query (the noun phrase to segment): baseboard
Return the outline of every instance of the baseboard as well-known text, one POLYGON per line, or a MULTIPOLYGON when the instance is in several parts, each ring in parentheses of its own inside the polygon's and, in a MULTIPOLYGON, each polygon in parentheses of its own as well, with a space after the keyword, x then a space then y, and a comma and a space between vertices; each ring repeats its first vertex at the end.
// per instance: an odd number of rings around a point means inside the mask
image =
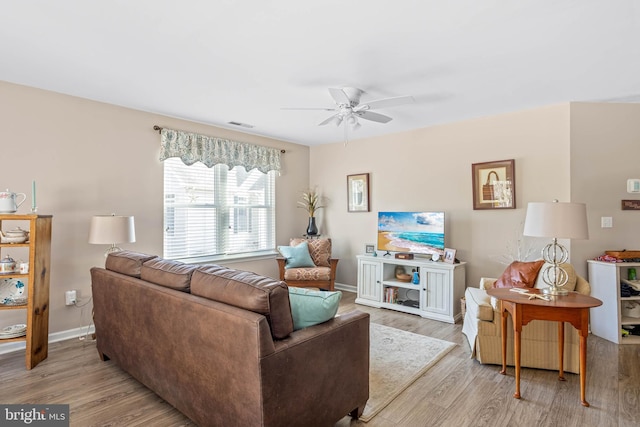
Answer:
MULTIPOLYGON (((57 342, 89 335, 94 333, 95 329, 93 325, 86 327, 82 327, 49 334, 48 338, 48 342, 51 343, 57 342)), ((5 354, 26 349, 26 342, 22 341, 14 342, 0 344, 0 354, 5 354)))
POLYGON ((334 284, 334 288, 338 290, 356 293, 358 291, 357 290, 356 286, 339 283, 335 282, 334 284))

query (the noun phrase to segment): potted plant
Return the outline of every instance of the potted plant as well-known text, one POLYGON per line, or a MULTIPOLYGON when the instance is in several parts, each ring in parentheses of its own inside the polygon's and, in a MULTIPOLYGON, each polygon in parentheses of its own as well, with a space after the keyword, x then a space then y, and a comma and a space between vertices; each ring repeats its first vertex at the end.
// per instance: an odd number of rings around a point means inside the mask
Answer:
POLYGON ((309 222, 306 234, 310 236, 318 235, 318 229, 315 223, 315 215, 316 211, 324 207, 320 203, 320 197, 315 189, 311 189, 307 191, 302 193, 302 200, 298 201, 298 207, 303 208, 308 212, 309 216, 309 222))

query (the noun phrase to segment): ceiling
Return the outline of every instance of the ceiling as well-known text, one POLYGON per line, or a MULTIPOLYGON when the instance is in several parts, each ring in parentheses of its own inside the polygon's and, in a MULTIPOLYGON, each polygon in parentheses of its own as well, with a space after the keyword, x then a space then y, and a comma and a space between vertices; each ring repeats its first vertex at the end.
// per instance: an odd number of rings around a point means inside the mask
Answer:
POLYGON ((344 127, 317 125, 332 114, 328 111, 286 110, 282 107, 334 107, 328 87, 354 86, 363 90, 362 102, 388 97, 412 95, 416 102, 375 111, 394 117, 387 125, 363 120, 361 129, 347 133, 350 140, 388 134, 466 119, 572 101, 640 102, 640 4, 631 0, 419 0, 324 0, 320 1, 278 0, 113 0, 100 2, 81 0, 23 0, 3 3, 0 18, 0 80, 308 145, 342 142, 345 138, 344 127), (227 124, 233 121, 253 125, 250 129, 227 124))

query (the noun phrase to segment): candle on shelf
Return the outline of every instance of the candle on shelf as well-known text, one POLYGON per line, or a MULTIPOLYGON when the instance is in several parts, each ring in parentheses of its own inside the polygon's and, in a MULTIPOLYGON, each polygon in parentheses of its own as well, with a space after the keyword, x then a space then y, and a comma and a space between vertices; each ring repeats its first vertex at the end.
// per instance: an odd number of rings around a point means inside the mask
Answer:
POLYGON ((32 205, 31 210, 32 212, 36 212, 37 211, 36 198, 36 183, 34 179, 32 182, 32 205))

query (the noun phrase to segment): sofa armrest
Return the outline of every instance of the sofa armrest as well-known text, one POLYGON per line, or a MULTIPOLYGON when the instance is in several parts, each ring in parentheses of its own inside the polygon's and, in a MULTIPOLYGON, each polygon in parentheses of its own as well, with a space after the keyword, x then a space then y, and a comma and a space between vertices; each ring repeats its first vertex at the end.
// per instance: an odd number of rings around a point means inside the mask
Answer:
POLYGON ((361 415, 369 395, 369 327, 370 317, 368 313, 353 310, 339 315, 329 321, 293 332, 286 340, 274 341, 276 352, 262 359, 262 384, 268 392, 277 393, 278 398, 270 401, 280 407, 265 408, 266 413, 280 414, 284 417, 279 425, 287 425, 287 421, 303 419, 315 410, 348 414, 355 410, 357 415, 361 415))
POLYGON ((337 269, 337 265, 340 259, 332 258, 331 257, 330 262, 331 276, 331 280, 335 280, 336 273, 337 269))
POLYGON ((492 304, 492 298, 487 294, 485 290, 476 288, 467 288, 465 292, 466 309, 470 316, 479 320, 488 321, 494 321, 495 316, 494 314, 495 308, 492 304))
POLYGON ((278 264, 279 276, 279 280, 284 281, 284 277, 286 261, 286 258, 282 257, 277 257, 276 260, 278 264))
POLYGON ((490 278, 482 277, 480 280, 480 284, 479 288, 483 290, 486 290, 492 288, 497 280, 497 278, 490 278))

